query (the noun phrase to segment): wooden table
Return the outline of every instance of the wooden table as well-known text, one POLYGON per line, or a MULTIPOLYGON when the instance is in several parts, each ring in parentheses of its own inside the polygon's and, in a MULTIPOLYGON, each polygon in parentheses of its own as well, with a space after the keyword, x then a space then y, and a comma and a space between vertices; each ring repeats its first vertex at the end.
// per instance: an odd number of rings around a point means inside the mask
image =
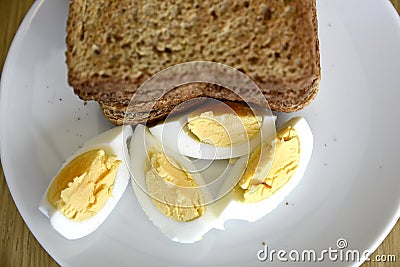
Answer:
MULTIPOLYGON (((58 266, 56 262, 50 257, 33 236, 25 224, 17 210, 6 184, 3 172, 0 164, 0 236, 1 240, 0 247, 0 266, 58 266)), ((0 71, 1 73, 2 68, 9 46, 18 27, 25 14, 34 1, 32 0, 0 0, 0 71)), ((388 267, 400 266, 400 220, 391 232, 375 252, 374 255, 388 255, 392 254, 396 255, 397 263, 363 263, 363 267, 383 266, 388 267)), ((399 13, 400 11, 400 0, 391 0, 399 13)))

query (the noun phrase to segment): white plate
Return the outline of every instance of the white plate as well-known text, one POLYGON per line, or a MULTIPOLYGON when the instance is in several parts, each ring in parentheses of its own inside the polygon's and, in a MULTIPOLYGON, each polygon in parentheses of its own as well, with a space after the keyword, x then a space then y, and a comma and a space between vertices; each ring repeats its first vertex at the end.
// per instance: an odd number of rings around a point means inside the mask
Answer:
MULTIPOLYGON (((37 210, 38 203, 50 180, 64 160, 86 140, 111 126, 104 118, 97 105, 91 102, 86 105, 76 97, 67 83, 65 59, 65 25, 69 1, 61 0, 42 0, 35 3, 22 24, 14 41, 5 65, 1 83, 1 158, 7 182, 18 209, 33 234, 56 261, 65 266, 166 266, 188 265, 215 266, 262 266, 256 256, 265 241, 271 250, 313 249, 318 252, 331 247, 336 250, 336 240, 346 238, 349 248, 358 250, 375 249, 393 227, 400 214, 400 181, 398 177, 399 139, 400 60, 400 19, 389 1, 323 0, 317 1, 322 70, 322 79, 318 96, 310 106, 298 114, 306 116, 315 136, 315 149, 307 172, 302 182, 287 198, 288 205, 283 204, 263 219, 255 223, 229 222, 226 231, 212 231, 201 241, 191 245, 174 243, 165 238, 145 217, 130 186, 108 220, 94 233, 80 240, 68 241, 51 229, 48 220, 37 210)), ((335 262, 326 259, 325 265, 352 265, 352 262, 335 262)))

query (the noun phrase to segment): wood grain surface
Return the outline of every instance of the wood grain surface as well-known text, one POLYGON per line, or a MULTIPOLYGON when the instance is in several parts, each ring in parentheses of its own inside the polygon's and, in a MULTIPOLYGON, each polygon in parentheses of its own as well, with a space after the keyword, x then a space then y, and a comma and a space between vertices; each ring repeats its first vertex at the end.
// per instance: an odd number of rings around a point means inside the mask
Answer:
MULTIPOLYGON (((1 240, 0 245, 0 266, 39 266, 43 267, 54 266, 58 266, 56 262, 50 257, 33 236, 20 216, 11 196, 5 181, 3 171, 0 164, 0 236, 1 240)), ((0 0, 0 72, 1 72, 7 52, 16 31, 24 16, 34 1, 32 0, 0 0)), ((371 258, 372 260, 377 255, 395 255, 398 262, 379 262, 367 262, 362 265, 364 267, 393 267, 400 266, 400 220, 396 225, 384 241, 375 252, 371 258)), ((392 0, 394 6, 400 13, 400 0, 392 0)))

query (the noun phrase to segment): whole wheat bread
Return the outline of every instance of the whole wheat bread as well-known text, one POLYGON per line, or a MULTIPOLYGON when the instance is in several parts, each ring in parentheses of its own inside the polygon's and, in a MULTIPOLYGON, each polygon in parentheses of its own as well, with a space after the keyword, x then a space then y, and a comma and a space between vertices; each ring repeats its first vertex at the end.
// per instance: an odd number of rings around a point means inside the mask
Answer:
POLYGON ((184 62, 200 60, 219 62, 234 67, 247 75, 259 86, 271 109, 286 112, 292 112, 302 109, 312 101, 317 94, 320 77, 319 49, 315 0, 283 0, 259 1, 207 0, 203 1, 123 0, 117 1, 95 0, 71 0, 67 25, 67 43, 66 60, 68 67, 68 80, 75 92, 81 99, 98 101, 106 117, 116 124, 122 124, 126 115, 129 123, 139 123, 147 120, 156 121, 164 117, 178 104, 195 97, 204 96, 230 100, 240 100, 223 87, 207 84, 191 84, 178 87, 161 100, 154 106, 146 104, 155 100, 151 98, 151 92, 135 105, 127 108, 132 96, 143 82, 156 73, 170 66, 184 62))

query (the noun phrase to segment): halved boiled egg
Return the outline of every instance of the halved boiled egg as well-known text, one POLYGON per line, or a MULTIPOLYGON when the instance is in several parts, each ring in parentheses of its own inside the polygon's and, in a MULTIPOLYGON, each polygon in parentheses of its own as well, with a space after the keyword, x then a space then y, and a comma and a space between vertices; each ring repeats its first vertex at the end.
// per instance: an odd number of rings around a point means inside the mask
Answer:
MULTIPOLYGON (((252 152, 248 161, 238 161, 234 168, 245 170, 239 182, 230 193, 214 203, 212 208, 217 212, 219 228, 223 228, 223 224, 228 220, 237 219, 253 222, 258 220, 277 207, 292 190, 293 190, 303 177, 311 156, 313 147, 313 136, 309 126, 304 118, 297 117, 291 119, 280 128, 277 132, 276 140, 271 141, 275 143, 275 147, 266 145, 259 147, 252 152), (258 162, 251 162, 257 160, 257 156, 262 150, 267 150, 266 153, 271 155, 269 163, 260 166, 258 162), (262 179, 253 176, 256 168, 268 168, 266 171, 267 175, 262 179)), ((223 185, 221 189, 231 186, 227 180, 228 185, 223 185)), ((230 177, 235 180, 238 178, 230 177)))
POLYGON ((130 142, 129 151, 130 157, 129 164, 132 177, 132 185, 138 200, 143 210, 147 216, 159 230, 173 240, 184 243, 191 243, 200 240, 202 236, 212 228, 216 219, 214 212, 207 205, 211 200, 211 196, 205 185, 205 183, 200 174, 195 171, 196 169, 189 159, 185 157, 166 150, 157 139, 152 136, 147 127, 141 125, 137 125, 130 142))
POLYGON ((84 144, 85 145, 64 162, 57 175, 53 178, 43 196, 39 206, 39 210, 48 217, 53 228, 62 235, 68 239, 75 239, 83 237, 91 233, 97 229, 109 215, 118 202, 126 188, 129 181, 129 172, 126 165, 124 151, 126 148, 126 138, 131 135, 131 128, 119 126, 100 134, 84 144))
POLYGON ((189 113, 179 117, 176 116, 167 118, 163 123, 150 127, 150 131, 158 140, 172 151, 176 153, 195 158, 204 159, 225 159, 234 158, 248 154, 266 138, 275 134, 275 121, 276 117, 272 115, 268 109, 250 107, 243 103, 229 102, 223 102, 213 99, 208 99, 203 105, 189 113))

